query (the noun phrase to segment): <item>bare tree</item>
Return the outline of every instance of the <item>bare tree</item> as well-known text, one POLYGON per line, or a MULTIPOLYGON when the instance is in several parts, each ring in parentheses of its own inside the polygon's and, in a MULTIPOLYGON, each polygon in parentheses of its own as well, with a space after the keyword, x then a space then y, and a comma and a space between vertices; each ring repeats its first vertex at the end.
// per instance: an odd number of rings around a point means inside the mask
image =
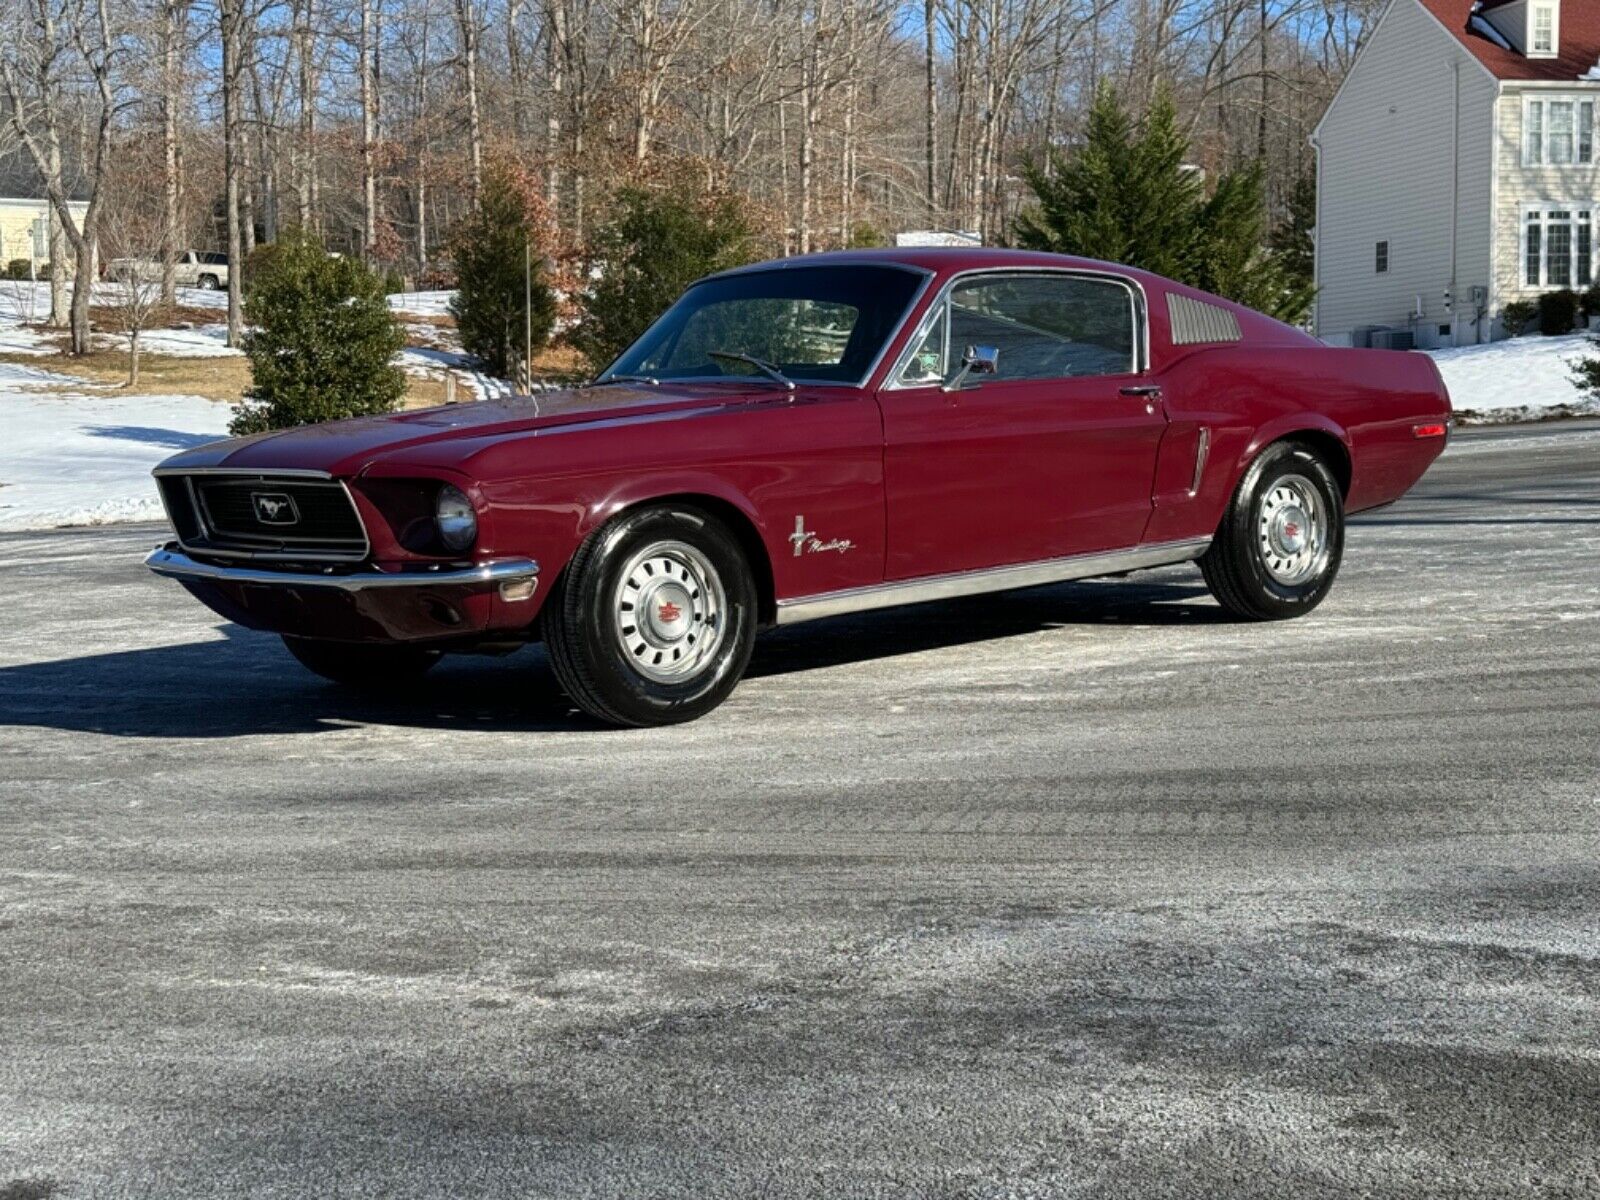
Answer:
MULTIPOLYGON (((58 12, 50 0, 31 0, 32 36, 28 45, 14 43, 0 59, 0 76, 12 126, 44 183, 50 207, 75 255, 75 271, 70 310, 71 345, 74 355, 90 352, 90 303, 96 271, 96 236, 113 125, 118 111, 113 76, 120 54, 105 0, 68 0, 58 12), (64 75, 69 64, 75 69, 87 151, 79 169, 87 199, 81 221, 73 214, 62 167, 61 140, 64 75), (31 65, 31 80, 25 80, 25 70, 31 65)), ((53 254, 52 290, 60 256, 53 254)))
POLYGON ((455 0, 464 88, 468 113, 471 195, 475 204, 481 192, 483 173, 483 137, 478 75, 478 59, 481 34, 479 19, 472 0, 455 0))
POLYGON ((241 176, 243 171, 242 90, 244 68, 245 0, 219 0, 218 6, 222 49, 222 78, 225 199, 228 251, 229 257, 227 319, 229 346, 239 346, 242 334, 242 271, 245 251, 241 207, 241 176))

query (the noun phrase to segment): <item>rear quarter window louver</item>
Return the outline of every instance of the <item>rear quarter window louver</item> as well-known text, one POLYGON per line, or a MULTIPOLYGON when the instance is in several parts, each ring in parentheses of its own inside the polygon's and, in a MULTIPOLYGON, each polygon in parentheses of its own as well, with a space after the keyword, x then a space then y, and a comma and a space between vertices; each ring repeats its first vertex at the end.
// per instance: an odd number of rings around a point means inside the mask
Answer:
POLYGON ((1191 345, 1241 342, 1244 337, 1236 314, 1219 306, 1169 292, 1167 299, 1172 345, 1191 345))

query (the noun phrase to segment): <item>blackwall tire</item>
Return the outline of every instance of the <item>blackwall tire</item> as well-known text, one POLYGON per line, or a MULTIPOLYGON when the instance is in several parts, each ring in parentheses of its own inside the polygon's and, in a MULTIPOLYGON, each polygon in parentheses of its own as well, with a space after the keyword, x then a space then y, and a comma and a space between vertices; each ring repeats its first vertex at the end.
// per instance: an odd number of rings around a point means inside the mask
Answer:
POLYGON ((587 538, 569 564, 544 608, 544 635, 552 667, 565 692, 582 711, 607 724, 636 727, 670 725, 696 719, 720 705, 740 680, 750 660, 758 618, 757 593, 751 570, 735 537, 715 517, 689 506, 655 505, 623 514, 587 538))
POLYGON ((1199 563, 1208 586, 1222 607, 1239 618, 1256 621, 1293 619, 1311 612, 1328 596, 1341 565, 1345 532, 1342 492, 1328 465, 1306 445, 1283 441, 1268 447, 1251 465, 1239 485, 1213 543, 1199 563))
POLYGON ((330 681, 353 688, 374 689, 400 686, 416 681, 439 661, 440 653, 403 645, 348 643, 284 636, 282 640, 289 651, 299 662, 314 673, 330 681))

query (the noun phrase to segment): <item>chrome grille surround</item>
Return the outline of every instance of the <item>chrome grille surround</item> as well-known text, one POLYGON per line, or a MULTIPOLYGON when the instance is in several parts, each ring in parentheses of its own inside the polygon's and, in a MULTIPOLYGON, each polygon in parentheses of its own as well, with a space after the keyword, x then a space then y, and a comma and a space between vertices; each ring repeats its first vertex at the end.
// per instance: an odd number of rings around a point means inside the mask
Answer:
POLYGON ((202 556, 285 562, 355 563, 367 560, 371 551, 370 541, 347 484, 324 472, 305 470, 242 470, 227 468, 170 468, 155 471, 161 496, 180 545, 187 551, 202 556), (294 526, 268 525, 253 515, 251 493, 285 494, 293 499, 299 517, 294 526))

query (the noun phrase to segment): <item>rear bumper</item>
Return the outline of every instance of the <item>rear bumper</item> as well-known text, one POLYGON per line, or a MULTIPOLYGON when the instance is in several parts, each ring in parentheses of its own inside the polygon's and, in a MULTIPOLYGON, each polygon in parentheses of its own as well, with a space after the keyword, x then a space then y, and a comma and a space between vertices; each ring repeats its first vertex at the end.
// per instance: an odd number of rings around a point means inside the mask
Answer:
POLYGON ((370 566, 358 570, 284 571, 201 561, 183 552, 175 543, 155 549, 144 561, 153 573, 180 581, 192 595, 224 618, 249 628, 294 636, 350 641, 448 641, 529 627, 536 618, 539 565, 529 558, 504 559, 456 569, 386 572, 370 566), (507 585, 522 585, 509 600, 500 589, 507 585))

